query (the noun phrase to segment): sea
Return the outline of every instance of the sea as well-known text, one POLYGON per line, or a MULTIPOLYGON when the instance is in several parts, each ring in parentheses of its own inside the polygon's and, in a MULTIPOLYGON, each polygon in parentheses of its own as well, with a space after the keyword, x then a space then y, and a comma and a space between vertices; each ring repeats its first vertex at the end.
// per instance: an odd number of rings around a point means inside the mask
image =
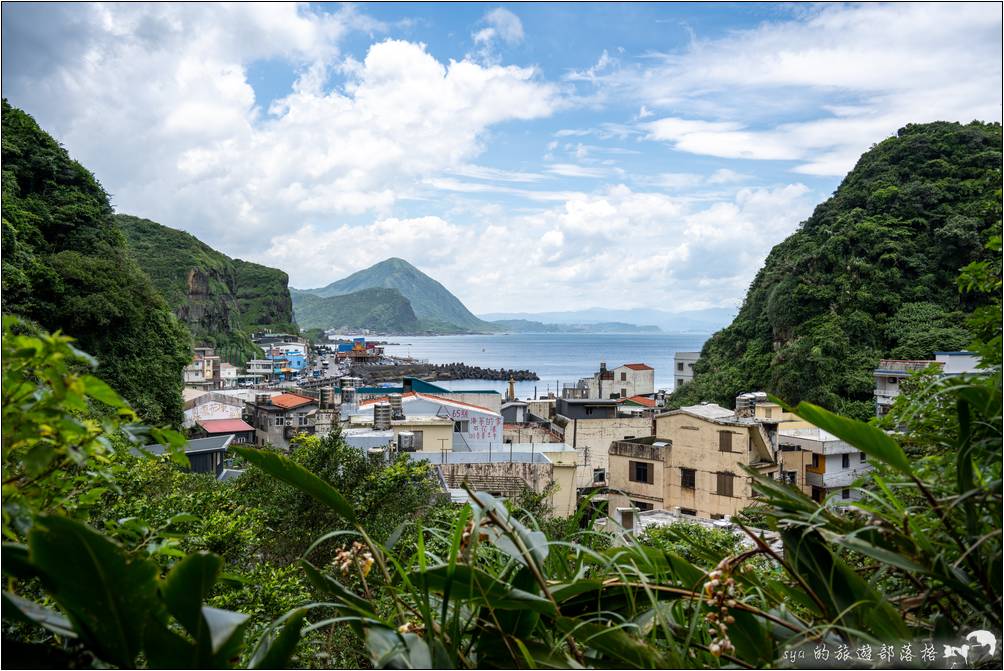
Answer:
MULTIPOLYGON (((536 398, 562 388, 563 383, 575 384, 580 378, 592 376, 604 361, 610 369, 625 363, 646 363, 655 369, 655 389, 673 390, 675 381, 673 373, 675 351, 700 351, 709 334, 531 334, 432 336, 398 336, 389 338, 384 350, 387 355, 410 357, 435 364, 460 363, 494 369, 502 368, 534 371, 540 380, 516 382, 517 397, 536 398)), ((493 389, 504 392, 508 385, 506 381, 461 380, 436 383, 450 389, 493 389)))

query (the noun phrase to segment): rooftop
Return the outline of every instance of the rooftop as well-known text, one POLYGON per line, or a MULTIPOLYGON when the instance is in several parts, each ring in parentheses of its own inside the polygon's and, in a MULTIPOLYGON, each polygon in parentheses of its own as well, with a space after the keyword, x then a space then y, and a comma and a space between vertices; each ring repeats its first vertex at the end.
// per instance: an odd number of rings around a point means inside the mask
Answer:
POLYGON ((634 370, 655 370, 646 364, 642 363, 629 363, 622 366, 634 370))
MULTIPOLYGON (((187 454, 218 451, 227 449, 234 437, 233 435, 221 435, 212 437, 188 440, 183 451, 187 454)), ((165 445, 161 444, 153 444, 131 449, 132 454, 139 454, 143 451, 156 455, 163 454, 167 449, 165 445)))
POLYGON ((316 398, 293 393, 284 393, 271 397, 271 405, 284 409, 293 409, 305 405, 318 402, 316 398))
POLYGON ((490 453, 486 451, 468 452, 435 452, 413 452, 405 453, 412 461, 427 461, 433 464, 477 464, 500 463, 521 463, 550 464, 550 460, 543 453, 515 452, 510 455, 508 451, 500 452, 493 451, 490 453))
POLYGON ((209 433, 217 434, 224 433, 233 433, 249 431, 254 431, 255 429, 241 419, 209 419, 197 421, 197 424, 209 433))
POLYGON ((655 400, 645 396, 637 395, 623 399, 623 402, 630 403, 646 407, 653 408, 656 404, 655 400))

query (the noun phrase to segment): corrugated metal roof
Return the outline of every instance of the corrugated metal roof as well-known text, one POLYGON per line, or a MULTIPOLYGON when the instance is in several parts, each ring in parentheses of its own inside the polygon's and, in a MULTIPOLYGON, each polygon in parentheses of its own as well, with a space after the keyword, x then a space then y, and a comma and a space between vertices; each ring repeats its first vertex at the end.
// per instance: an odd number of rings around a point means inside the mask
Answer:
POLYGON ((630 363, 628 364, 624 364, 624 366, 633 370, 655 370, 646 364, 640 363, 630 363))

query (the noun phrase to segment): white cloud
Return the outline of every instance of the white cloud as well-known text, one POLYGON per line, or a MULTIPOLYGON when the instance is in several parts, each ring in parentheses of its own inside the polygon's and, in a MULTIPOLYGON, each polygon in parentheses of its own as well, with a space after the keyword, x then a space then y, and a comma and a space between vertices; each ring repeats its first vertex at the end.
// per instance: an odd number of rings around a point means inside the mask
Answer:
POLYGON ((604 177, 608 172, 607 170, 600 168, 584 166, 576 164, 562 163, 555 163, 547 166, 546 171, 556 175, 568 177, 576 177, 597 178, 604 177))
POLYGON ((866 148, 910 122, 990 120, 1001 119, 1001 5, 996 3, 893 3, 818 6, 798 13, 793 20, 767 23, 714 40, 695 39, 685 52, 664 55, 652 66, 626 66, 597 78, 609 98, 629 96, 641 101, 646 111, 663 110, 664 118, 642 124, 651 139, 669 142, 674 148, 691 153, 729 158, 800 161, 797 171, 820 175, 843 175, 866 148))
POLYGON ((483 21, 489 27, 481 31, 475 36, 475 41, 487 41, 497 37, 507 44, 515 44, 524 40, 524 32, 521 20, 512 12, 504 8, 497 8, 485 14, 483 21), (486 34, 486 30, 491 32, 486 34))
POLYGON ((277 226, 326 223, 333 217, 377 213, 387 217, 396 203, 421 188, 425 178, 467 166, 482 151, 486 131, 499 122, 540 118, 552 113, 559 101, 556 87, 540 81, 532 68, 437 60, 420 44, 389 39, 372 45, 361 63, 341 58, 337 43, 354 25, 377 31, 381 25, 348 10, 332 14, 290 4, 114 4, 57 6, 43 23, 34 14, 4 11, 4 90, 13 104, 24 107, 67 146, 73 156, 93 170, 112 194, 116 208, 197 233, 206 242, 233 255, 251 255, 277 226), (285 63, 298 72, 292 90, 263 111, 249 79, 249 65, 263 58, 285 63), (329 80, 338 71, 345 83, 336 89, 329 80))

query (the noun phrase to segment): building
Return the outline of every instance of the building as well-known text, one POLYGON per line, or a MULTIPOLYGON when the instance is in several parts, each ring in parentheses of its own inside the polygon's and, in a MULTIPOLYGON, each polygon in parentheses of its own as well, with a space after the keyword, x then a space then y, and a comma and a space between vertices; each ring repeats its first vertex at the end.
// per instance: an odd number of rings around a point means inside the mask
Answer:
POLYGON ((676 352, 674 355, 674 372, 675 388, 677 389, 684 384, 693 380, 693 367, 700 357, 700 352, 676 352))
POLYGON ((852 501, 860 498, 860 491, 851 487, 853 483, 871 470, 867 455, 822 429, 812 428, 780 429, 778 439, 785 468, 783 476, 786 481, 797 486, 816 501, 821 502, 832 495, 844 501, 852 501), (789 465, 800 464, 801 470, 789 469, 789 465))
POLYGON ((272 360, 268 359, 251 359, 246 362, 245 369, 248 375, 260 376, 265 380, 273 380, 274 365, 272 360))
POLYGON ((504 424, 523 424, 529 421, 528 403, 524 401, 514 400, 504 402, 500 409, 503 419, 504 424))
MULTIPOLYGON (((503 424, 501 414, 489 409, 449 398, 411 391, 399 395, 404 418, 419 416, 445 418, 453 422, 453 433, 448 445, 445 441, 437 439, 438 444, 431 443, 428 437, 423 437, 423 451, 461 451, 487 450, 492 446, 500 446, 503 442, 503 424)), ((391 402, 391 395, 358 402, 358 409, 351 417, 351 423, 367 422, 374 425, 376 405, 391 402)))
POLYGON ((702 404, 668 412, 656 417, 655 435, 648 437, 615 441, 609 448, 609 512, 616 519, 617 510, 679 509, 681 514, 716 519, 733 515, 754 501, 751 479, 741 466, 748 466, 770 477, 779 477, 780 465, 777 456, 776 427, 773 422, 762 422, 753 417, 741 417, 732 411, 714 404, 702 404))
POLYGON ((981 373, 979 357, 975 353, 963 351, 955 352, 935 352, 935 360, 906 360, 882 359, 874 371, 875 383, 874 395, 876 416, 881 417, 887 413, 900 392, 902 382, 913 374, 929 369, 943 377, 967 374, 977 374, 981 373))
POLYGON ((205 438, 228 435, 233 435, 232 444, 256 444, 256 429, 241 419, 210 419, 198 421, 195 428, 195 435, 205 438))
POLYGON ((450 418, 431 415, 420 415, 406 416, 400 419, 391 419, 389 428, 376 428, 373 417, 368 415, 358 415, 352 417, 346 427, 342 429, 342 436, 347 444, 362 450, 389 447, 394 451, 407 452, 438 452, 445 449, 452 450, 454 441, 454 421, 450 418))
POLYGON ((573 514, 576 508, 576 491, 574 485, 575 466, 573 461, 564 460, 542 453, 521 451, 505 452, 481 452, 427 453, 409 453, 410 459, 427 461, 435 467, 443 488, 450 493, 453 500, 460 502, 466 501, 468 496, 464 487, 465 482, 474 491, 483 491, 497 497, 510 497, 520 493, 525 487, 540 494, 554 483, 548 502, 555 515, 565 517, 573 514))
MULTIPOLYGON (((196 473, 211 473, 215 476, 219 475, 223 468, 227 450, 233 439, 233 435, 221 435, 211 437, 188 440, 184 448, 184 453, 188 458, 190 466, 189 470, 196 473)), ((144 452, 156 455, 165 454, 167 447, 162 444, 153 444, 137 448, 133 448, 132 453, 137 454, 144 452)))
MULTIPOLYGON (((403 377, 401 385, 361 386, 356 387, 356 395, 360 402, 377 398, 383 398, 390 394, 406 394, 410 392, 414 392, 436 396, 484 408, 496 412, 500 412, 502 403, 502 396, 497 390, 450 390, 436 384, 412 377, 403 377)), ((347 380, 352 378, 342 378, 347 380)))
POLYGON ((564 443, 576 451, 577 463, 576 484, 579 489, 607 485, 608 451, 613 441, 653 435, 653 421, 650 417, 623 415, 618 413, 619 401, 589 401, 558 399, 555 418, 551 427, 561 436, 564 443), (572 417, 563 413, 568 412, 572 417))
POLYGON ((605 362, 601 362, 599 371, 589 378, 583 378, 573 385, 565 385, 562 390, 562 399, 614 399, 642 395, 651 395, 655 394, 654 383, 654 369, 643 363, 630 363, 608 370, 605 362))
POLYGON ((288 451, 291 439, 300 433, 314 434, 316 417, 319 407, 319 401, 311 397, 293 393, 283 393, 273 396, 262 394, 256 395, 255 400, 246 404, 247 421, 256 429, 256 444, 260 445, 269 444, 288 451))
POLYGON ((219 365, 219 372, 220 388, 234 388, 238 386, 239 371, 238 367, 222 361, 219 365))
POLYGON ((220 388, 222 384, 220 378, 220 357, 214 353, 213 348, 199 347, 193 349, 193 359, 183 370, 184 386, 209 390, 220 388))

